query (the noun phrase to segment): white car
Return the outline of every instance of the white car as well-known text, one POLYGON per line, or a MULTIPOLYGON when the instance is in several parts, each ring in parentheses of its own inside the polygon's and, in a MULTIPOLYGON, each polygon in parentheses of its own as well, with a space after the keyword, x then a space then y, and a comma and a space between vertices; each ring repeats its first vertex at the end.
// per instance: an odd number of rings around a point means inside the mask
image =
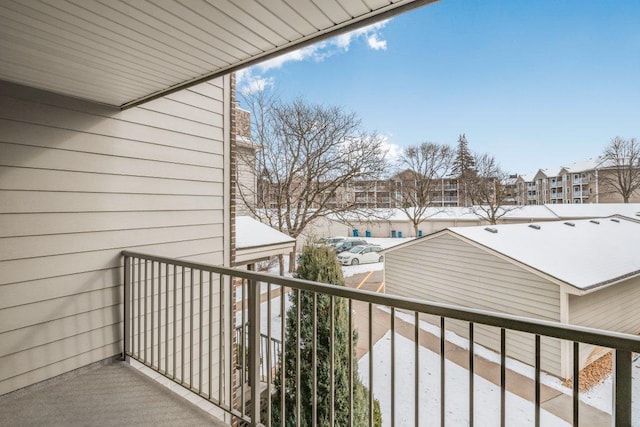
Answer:
POLYGON ((340 253, 338 256, 338 261, 343 265, 355 265, 368 263, 383 262, 383 257, 379 252, 383 250, 382 246, 372 245, 358 245, 360 246, 355 246, 348 251, 340 253))

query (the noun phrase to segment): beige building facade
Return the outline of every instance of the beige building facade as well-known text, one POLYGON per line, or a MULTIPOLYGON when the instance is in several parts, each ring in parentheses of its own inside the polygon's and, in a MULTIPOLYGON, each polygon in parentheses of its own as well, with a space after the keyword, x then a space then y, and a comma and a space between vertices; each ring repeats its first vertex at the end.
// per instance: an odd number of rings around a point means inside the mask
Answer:
POLYGON ((231 265, 230 186, 230 120, 231 80, 228 75, 125 111, 10 83, 0 82, 0 157, 3 161, 0 197, 0 395, 120 353, 122 349, 122 289, 121 250, 127 249, 219 265, 231 265))
MULTIPOLYGON (((613 189, 607 186, 605 182, 606 178, 615 177, 616 172, 612 167, 608 167, 602 158, 596 158, 555 169, 540 169, 536 174, 526 174, 518 176, 516 185, 519 204, 527 205, 546 204, 573 204, 596 203, 623 203, 623 197, 613 189)), ((629 200, 632 203, 640 202, 640 192, 635 192, 629 200)))

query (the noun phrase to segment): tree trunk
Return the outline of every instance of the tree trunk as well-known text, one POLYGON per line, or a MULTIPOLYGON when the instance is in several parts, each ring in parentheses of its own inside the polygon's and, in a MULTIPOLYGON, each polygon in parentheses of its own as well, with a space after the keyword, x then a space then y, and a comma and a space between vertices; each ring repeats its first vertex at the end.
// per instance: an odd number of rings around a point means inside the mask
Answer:
POLYGON ((414 223, 414 237, 418 237, 419 225, 419 223, 414 223))

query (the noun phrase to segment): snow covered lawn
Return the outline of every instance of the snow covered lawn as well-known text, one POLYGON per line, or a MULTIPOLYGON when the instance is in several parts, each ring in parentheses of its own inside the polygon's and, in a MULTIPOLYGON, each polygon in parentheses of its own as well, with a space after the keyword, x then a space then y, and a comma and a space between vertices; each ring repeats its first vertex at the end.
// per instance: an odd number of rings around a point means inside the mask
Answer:
POLYGON ((376 263, 362 264, 350 266, 342 266, 342 271, 345 278, 353 276, 357 274, 366 273, 373 271, 382 271, 384 268, 384 262, 380 262, 376 263))
MULTIPOLYGON (((580 393, 579 400, 606 413, 612 414, 613 390, 612 378, 610 376, 587 392, 580 393)), ((640 426, 640 355, 636 355, 632 367, 632 419, 637 420, 634 425, 640 426)), ((531 379, 535 378, 535 371, 533 367, 512 358, 506 358, 506 368, 531 379)), ((561 381, 557 377, 541 372, 541 383, 570 396, 572 395, 572 389, 562 385, 561 381)), ((491 362, 500 363, 500 354, 475 343, 475 354, 491 362)), ((468 340, 448 330, 445 335, 447 341, 463 349, 468 350, 469 346, 468 340)), ((420 329, 440 338, 440 328, 425 321, 420 321, 420 329)), ((414 325, 414 316, 404 313, 396 312, 397 317, 410 324, 414 325)), ((382 311, 391 312, 387 308, 381 307, 382 311)))
MULTIPOLYGON (((396 355, 395 378, 396 384, 395 409, 396 425, 414 425, 414 343, 401 335, 396 334, 396 355)), ((419 382, 420 426, 440 426, 440 355, 421 347, 419 353, 420 378, 419 382)), ((468 407, 468 371, 452 362, 446 361, 445 409, 447 426, 469 426, 468 407)), ((384 426, 391 425, 391 387, 390 383, 391 373, 391 333, 387 332, 385 336, 374 345, 373 352, 374 375, 373 379, 374 395, 380 402, 384 426)), ((475 424, 485 426, 499 424, 500 414, 500 388, 481 377, 475 376, 475 424)), ((506 396, 506 425, 517 426, 534 425, 534 404, 507 391, 506 396)), ((568 426, 569 424, 542 409, 541 414, 541 426, 568 426)), ((359 374, 364 384, 369 385, 369 356, 368 352, 358 363, 359 374)))

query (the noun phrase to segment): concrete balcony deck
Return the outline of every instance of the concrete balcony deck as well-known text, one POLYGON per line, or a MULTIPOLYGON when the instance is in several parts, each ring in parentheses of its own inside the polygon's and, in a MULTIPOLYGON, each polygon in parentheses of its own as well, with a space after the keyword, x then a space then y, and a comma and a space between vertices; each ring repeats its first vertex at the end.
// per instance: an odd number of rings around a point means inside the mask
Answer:
POLYGON ((127 363, 115 361, 111 363, 96 364, 52 379, 0 397, 0 424, 10 426, 108 426, 137 425, 172 426, 176 425, 203 426, 225 426, 225 424, 188 400, 148 377, 127 363))

